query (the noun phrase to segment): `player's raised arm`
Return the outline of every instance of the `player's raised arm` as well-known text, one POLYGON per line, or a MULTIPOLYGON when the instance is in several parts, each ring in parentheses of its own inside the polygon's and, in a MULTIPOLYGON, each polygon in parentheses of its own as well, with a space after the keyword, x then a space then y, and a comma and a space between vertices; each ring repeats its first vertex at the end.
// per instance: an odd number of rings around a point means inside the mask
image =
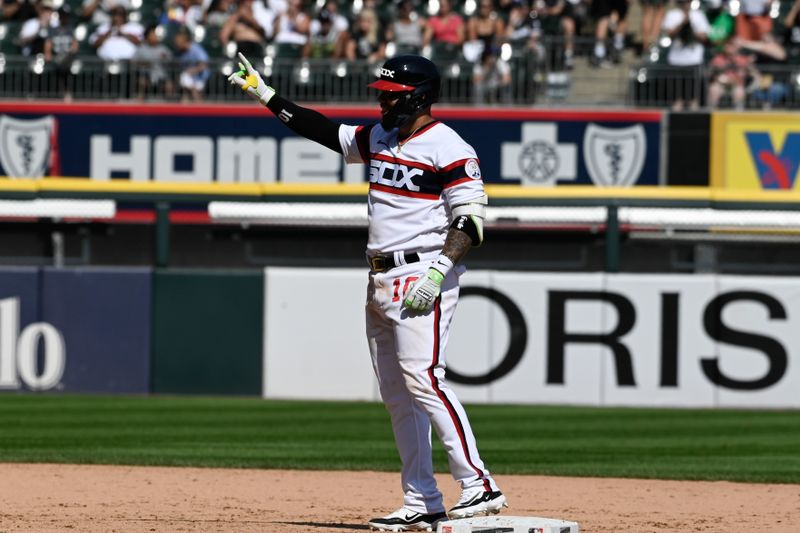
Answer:
POLYGON ((227 77, 230 83, 238 86, 254 99, 266 107, 291 129, 300 135, 323 145, 339 153, 344 153, 339 138, 339 124, 332 121, 317 111, 302 107, 278 95, 274 89, 265 83, 258 72, 240 52, 240 70, 227 77))

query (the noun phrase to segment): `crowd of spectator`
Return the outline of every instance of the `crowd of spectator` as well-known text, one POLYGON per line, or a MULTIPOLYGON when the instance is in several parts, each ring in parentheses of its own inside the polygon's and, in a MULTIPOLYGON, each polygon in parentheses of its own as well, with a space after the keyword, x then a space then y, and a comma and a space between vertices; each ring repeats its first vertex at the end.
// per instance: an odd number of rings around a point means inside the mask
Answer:
POLYGON ((622 61, 623 55, 648 61, 661 55, 662 61, 678 70, 672 104, 676 109, 728 103, 741 109, 748 98, 766 106, 778 104, 785 98, 792 81, 772 68, 800 55, 800 0, 778 19, 773 0, 640 0, 640 27, 628 27, 630 0, 395 0, 380 2, 376 0, 168 0, 145 9, 141 0, 0 0, 1 19, 23 22, 16 41, 23 56, 40 55, 53 66, 63 87, 78 49, 74 28, 81 22, 93 28, 87 40, 96 56, 107 61, 128 60, 143 72, 137 78, 137 94, 143 99, 147 94, 180 95, 183 99, 200 100, 210 73, 208 62, 236 49, 260 64, 268 45, 280 46, 296 57, 378 63, 394 53, 427 53, 436 61, 460 60, 471 63, 474 98, 482 102, 510 102, 515 73, 509 61, 513 57, 526 57, 552 71, 573 70, 577 56, 585 56, 589 68, 609 68, 622 61), (197 40, 207 32, 218 36, 219 48, 209 54, 197 40), (175 76, 163 66, 168 63, 182 66, 175 76))
POLYGON ((676 82, 671 100, 673 110, 696 109, 705 104, 712 108, 719 108, 723 102, 736 109, 743 109, 748 104, 766 109, 786 103, 796 84, 792 74, 800 65, 800 0, 795 0, 784 17, 771 0, 743 0, 739 1, 711 0, 701 9, 693 8, 692 0, 676 0, 675 7, 666 12, 662 25, 664 34, 669 40, 667 64, 677 69, 669 73, 676 82))

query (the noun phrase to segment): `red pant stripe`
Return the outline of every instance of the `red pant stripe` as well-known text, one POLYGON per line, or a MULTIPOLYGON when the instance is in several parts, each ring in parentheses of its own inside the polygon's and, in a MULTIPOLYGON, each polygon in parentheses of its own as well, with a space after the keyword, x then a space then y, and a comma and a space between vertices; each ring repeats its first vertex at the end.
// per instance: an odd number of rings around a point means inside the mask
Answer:
POLYGON ((433 388, 436 393, 447 409, 457 431, 467 461, 470 466, 478 475, 479 479, 482 479, 484 487, 487 492, 491 491, 491 487, 482 470, 476 467, 472 461, 470 456, 463 426, 452 404, 440 388, 438 380, 434 373, 434 369, 438 365, 439 359, 440 320, 441 314, 440 309, 441 295, 435 300, 434 307, 434 336, 433 359, 432 365, 428 368, 428 374, 433 388))

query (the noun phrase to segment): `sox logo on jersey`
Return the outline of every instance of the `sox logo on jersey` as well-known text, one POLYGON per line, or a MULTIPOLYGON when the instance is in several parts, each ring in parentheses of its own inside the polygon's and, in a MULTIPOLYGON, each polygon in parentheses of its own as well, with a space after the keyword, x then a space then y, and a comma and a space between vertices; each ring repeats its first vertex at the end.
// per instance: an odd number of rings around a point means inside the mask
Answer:
POLYGON ((405 165, 380 160, 370 159, 370 182, 402 189, 403 188, 416 192, 420 191, 420 187, 414 184, 412 179, 423 174, 423 170, 416 168, 410 168, 405 165))

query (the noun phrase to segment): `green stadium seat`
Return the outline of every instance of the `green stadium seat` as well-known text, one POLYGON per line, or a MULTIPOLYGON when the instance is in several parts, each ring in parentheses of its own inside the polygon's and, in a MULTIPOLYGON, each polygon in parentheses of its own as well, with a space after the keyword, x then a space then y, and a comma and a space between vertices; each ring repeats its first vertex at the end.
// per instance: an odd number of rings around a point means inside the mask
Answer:
POLYGON ((220 28, 215 26, 207 26, 205 34, 201 42, 201 44, 211 59, 212 58, 224 58, 224 47, 219 37, 220 28))
POLYGON ((416 46, 412 45, 404 44, 396 44, 396 50, 395 55, 420 54, 420 48, 416 46))
POLYGON ((19 54, 20 50, 17 39, 23 22, 9 21, 0 23, 0 53, 11 55, 19 54))
POLYGON ((431 45, 431 61, 436 62, 454 61, 458 59, 460 55, 460 47, 457 46, 450 43, 434 42, 431 45))
POLYGON ((303 46, 290 43, 274 43, 274 57, 281 59, 294 59, 302 57, 303 46))

